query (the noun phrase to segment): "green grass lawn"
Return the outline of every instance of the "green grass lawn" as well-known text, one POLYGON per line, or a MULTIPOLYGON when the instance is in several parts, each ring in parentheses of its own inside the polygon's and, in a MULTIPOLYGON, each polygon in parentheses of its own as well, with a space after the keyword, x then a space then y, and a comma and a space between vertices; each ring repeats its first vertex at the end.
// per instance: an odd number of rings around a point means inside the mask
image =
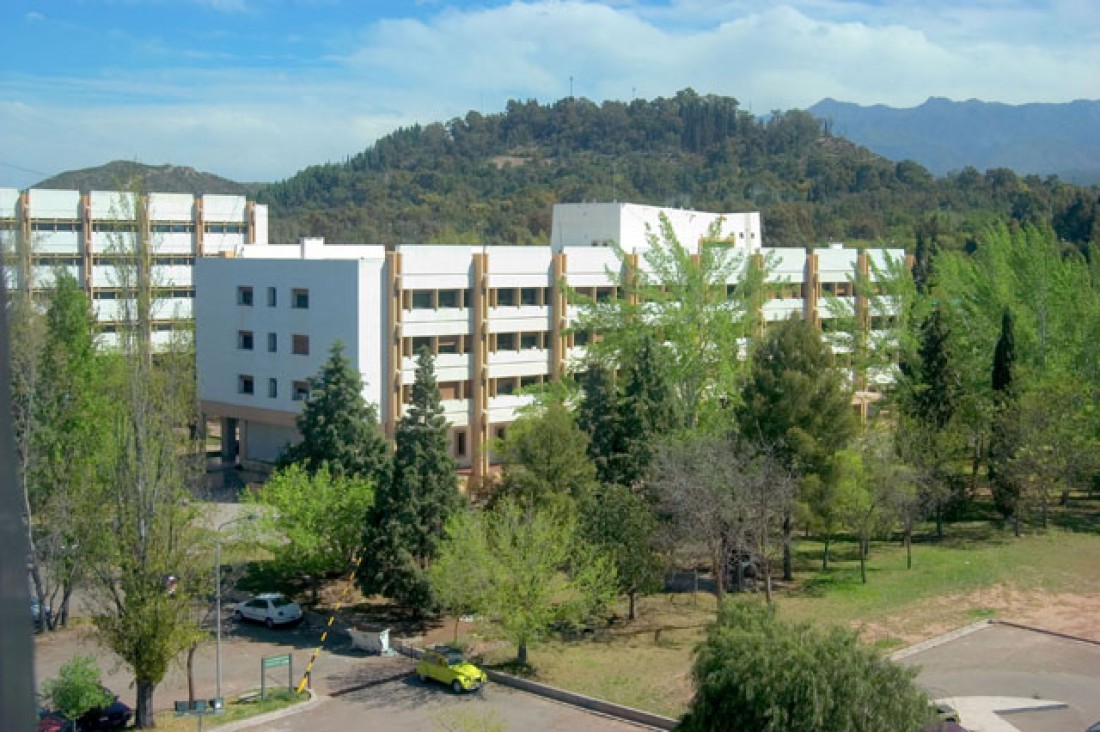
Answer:
MULTIPOLYGON (((243 703, 237 700, 227 699, 223 714, 203 717, 203 729, 210 729, 288 707, 309 700, 309 694, 299 694, 285 689, 268 692, 266 700, 243 703)), ((194 717, 177 717, 174 712, 160 712, 156 717, 156 728, 169 732, 192 732, 197 728, 198 720, 194 717)))
MULTIPOLYGON (((796 582, 775 594, 782 614, 789 618, 859 628, 867 641, 886 651, 1007 610, 1022 600, 1041 602, 1043 597, 1061 593, 1100 594, 1100 535, 1053 528, 1018 538, 987 520, 948 524, 942 543, 923 535, 913 549, 913 569, 906 569, 904 549, 895 542, 875 542, 870 553, 867 585, 861 583, 855 542, 834 542, 830 571, 820 572, 821 543, 801 540, 796 547, 796 582)), ((569 642, 547 639, 531 648, 532 678, 542 682, 657 713, 676 717, 685 711, 692 694, 690 671, 692 650, 703 636, 703 629, 664 631, 657 643, 652 632, 629 635, 633 628, 701 626, 714 617, 714 598, 701 593, 693 604, 690 594, 650 596, 642 602, 639 621, 633 627, 615 631, 608 640, 569 642)), ((505 662, 515 649, 508 647, 496 650, 485 659, 491 663, 505 662)))

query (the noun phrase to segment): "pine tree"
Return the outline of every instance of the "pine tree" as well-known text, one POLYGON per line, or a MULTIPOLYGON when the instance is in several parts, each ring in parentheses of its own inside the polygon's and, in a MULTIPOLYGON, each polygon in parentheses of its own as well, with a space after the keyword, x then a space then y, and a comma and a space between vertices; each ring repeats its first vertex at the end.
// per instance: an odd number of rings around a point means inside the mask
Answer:
POLYGON ((338 341, 332 344, 329 357, 318 374, 310 380, 310 391, 302 411, 297 420, 297 426, 302 438, 301 442, 288 448, 280 458, 280 467, 298 463, 311 474, 316 473, 323 464, 327 464, 332 477, 365 477, 379 484, 384 480, 389 466, 389 450, 379 428, 376 407, 364 401, 362 376, 345 355, 343 344, 338 341))
POLYGON ((1019 512, 1020 488, 1007 469, 1017 449, 1015 414, 1015 365, 1016 357, 1013 316, 1007 308, 1003 311, 1000 336, 995 346, 991 378, 994 395, 994 414, 991 426, 988 468, 994 505, 1006 519, 1013 518, 1015 531, 1019 535, 1019 512))
POLYGON ((620 484, 633 487, 645 480, 656 458, 659 438, 672 432, 677 424, 676 407, 668 379, 667 365, 663 353, 650 335, 645 334, 634 358, 627 364, 622 393, 617 406, 619 429, 624 441, 621 461, 617 472, 620 484))
POLYGON ((364 543, 364 557, 361 584, 365 593, 380 593, 419 612, 432 608, 434 601, 426 572, 437 554, 448 520, 460 506, 456 468, 448 448, 448 424, 444 416, 431 354, 425 348, 419 353, 411 403, 396 429, 392 474, 380 487, 373 508, 368 512, 364 543))
POLYGON ((609 369, 596 362, 591 362, 580 379, 583 395, 577 409, 576 418, 577 426, 588 435, 588 455, 595 466, 598 480, 602 483, 607 484, 620 482, 615 468, 621 455, 622 437, 619 416, 617 391, 609 369))

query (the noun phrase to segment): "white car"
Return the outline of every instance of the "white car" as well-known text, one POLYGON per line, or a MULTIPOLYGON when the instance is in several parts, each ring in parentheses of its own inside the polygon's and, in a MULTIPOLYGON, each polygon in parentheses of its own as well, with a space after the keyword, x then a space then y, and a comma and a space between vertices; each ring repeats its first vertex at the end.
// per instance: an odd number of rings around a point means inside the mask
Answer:
POLYGON ((237 605, 233 615, 237 621, 248 620, 264 623, 269 629, 277 625, 295 623, 301 620, 303 616, 300 606, 280 593, 265 593, 256 596, 245 602, 237 605))

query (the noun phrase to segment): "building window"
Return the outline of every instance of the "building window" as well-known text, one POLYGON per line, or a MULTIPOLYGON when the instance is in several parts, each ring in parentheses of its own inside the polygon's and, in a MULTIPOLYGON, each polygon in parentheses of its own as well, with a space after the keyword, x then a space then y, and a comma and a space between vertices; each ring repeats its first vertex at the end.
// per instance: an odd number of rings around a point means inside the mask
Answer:
POLYGON ((460 349, 462 341, 462 336, 456 335, 442 335, 437 337, 437 354, 455 354, 460 353, 460 349))
POLYGON ((277 334, 273 332, 269 332, 267 335, 267 351, 273 353, 277 352, 278 341, 277 334))
POLYGON ((597 302, 602 303, 609 302, 615 298, 615 287, 597 287, 595 290, 595 298, 597 302))
POLYGON ((292 353, 296 355, 309 355, 310 349, 309 336, 296 334, 292 336, 292 353))
POLYGON ((463 430, 456 430, 454 433, 454 457, 466 457, 466 432, 463 430))
POLYGON ((438 293, 438 308, 458 308, 461 300, 460 291, 451 289, 453 290, 440 290, 438 293))
POLYGON ((237 304, 243 306, 253 306, 253 288, 249 286, 239 286, 237 289, 237 304))
POLYGON ((496 387, 495 391, 497 396, 505 396, 514 394, 517 386, 517 379, 513 378, 500 378, 496 380, 496 387))
POLYGON ((540 300, 540 288, 522 288, 520 291, 520 304, 527 306, 537 306, 543 304, 540 300))
POLYGON ((588 344, 589 340, 589 332, 582 330, 578 330, 573 333, 573 347, 582 347, 588 344))
POLYGON ((307 381, 292 381, 292 401, 303 401, 309 398, 309 386, 307 381))
POLYGON ((528 376, 522 376, 520 379, 520 385, 521 389, 536 386, 542 384, 543 380, 543 377, 539 375, 532 375, 528 376))
POLYGON ((274 399, 278 397, 278 382, 276 378, 268 378, 268 397, 274 399))
POLYGON ((516 306, 516 289, 505 288, 495 290, 496 294, 496 306, 516 306))
POLYGON ((417 310, 430 309, 434 309, 433 295, 433 291, 429 290, 413 290, 411 297, 411 309, 417 310))
POLYGON ((253 341, 253 331, 241 331, 238 331, 237 338, 237 345, 238 349, 252 351, 254 346, 253 341))
POLYGON ((520 350, 536 350, 542 348, 541 338, 542 334, 541 332, 525 332, 520 335, 520 350))
POLYGON ((241 394, 252 395, 254 392, 254 380, 252 375, 242 375, 238 375, 238 392, 241 394))
POLYGON ((292 308, 297 309, 309 309, 309 290, 307 289, 296 288, 291 290, 292 308))
POLYGON ((267 305, 270 307, 277 307, 277 288, 273 287, 267 287, 267 305))
POLYGON ((507 431, 506 426, 497 426, 494 432, 496 439, 501 440, 506 439, 507 431))
POLYGON ((462 398, 461 393, 461 386, 462 382, 453 381, 447 382, 440 382, 437 387, 440 395, 440 400, 456 400, 462 398))

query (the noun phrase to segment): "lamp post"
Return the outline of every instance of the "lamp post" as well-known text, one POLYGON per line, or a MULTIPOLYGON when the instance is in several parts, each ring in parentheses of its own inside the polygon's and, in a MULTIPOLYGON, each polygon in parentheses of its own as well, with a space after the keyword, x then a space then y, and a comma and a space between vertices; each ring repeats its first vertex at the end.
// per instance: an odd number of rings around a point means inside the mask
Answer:
POLYGON ((255 515, 249 514, 236 517, 217 526, 215 530, 217 535, 215 547, 215 581, 216 621, 216 698, 222 698, 222 673, 221 654, 222 618, 221 561, 221 543, 222 539, 221 532, 224 528, 236 522, 255 519, 255 515))

